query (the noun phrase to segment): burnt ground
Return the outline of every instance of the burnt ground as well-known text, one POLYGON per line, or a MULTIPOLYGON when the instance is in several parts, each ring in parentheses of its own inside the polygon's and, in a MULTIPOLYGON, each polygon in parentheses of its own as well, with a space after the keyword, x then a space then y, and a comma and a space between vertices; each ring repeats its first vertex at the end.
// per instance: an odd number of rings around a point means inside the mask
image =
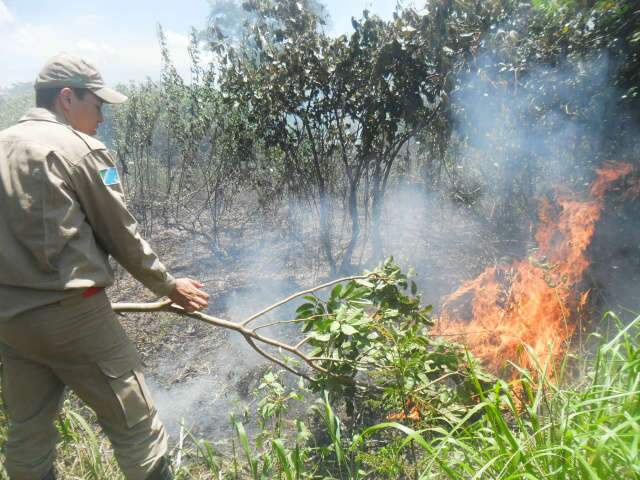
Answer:
MULTIPOLYGON (((147 379, 155 401, 171 433, 175 436, 181 424, 195 435, 210 439, 227 438, 233 435, 230 418, 232 412, 239 416, 253 405, 254 399, 252 394, 269 365, 238 335, 194 320, 167 313, 148 313, 144 314, 126 314, 120 321, 135 343, 145 366, 147 379)), ((201 280, 210 296, 208 314, 234 321, 239 321, 258 310, 288 295, 314 283, 312 278, 304 279, 304 272, 296 274, 273 266, 271 258, 264 258, 260 264, 255 263, 253 256, 228 256, 219 252, 213 253, 205 243, 187 235, 176 232, 166 232, 166 237, 153 239, 154 247, 175 277, 187 276, 201 280)), ((109 292, 112 302, 125 301, 153 301, 155 297, 119 268, 116 282, 109 292)))

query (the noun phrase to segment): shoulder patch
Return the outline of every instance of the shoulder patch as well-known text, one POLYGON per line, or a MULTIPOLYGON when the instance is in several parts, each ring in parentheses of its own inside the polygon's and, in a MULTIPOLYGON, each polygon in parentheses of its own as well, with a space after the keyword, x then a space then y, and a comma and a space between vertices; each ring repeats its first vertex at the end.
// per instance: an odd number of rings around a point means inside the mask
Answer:
POLYGON ((99 170, 99 174, 101 178, 104 185, 108 186, 118 184, 120 183, 119 173, 116 167, 110 167, 99 170))

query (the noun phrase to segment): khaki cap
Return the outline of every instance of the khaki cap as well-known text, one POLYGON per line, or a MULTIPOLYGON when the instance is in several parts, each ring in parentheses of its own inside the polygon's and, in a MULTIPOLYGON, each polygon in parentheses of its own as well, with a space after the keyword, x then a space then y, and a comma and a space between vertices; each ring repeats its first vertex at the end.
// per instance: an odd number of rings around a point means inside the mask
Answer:
POLYGON ((106 87, 101 75, 93 64, 82 58, 65 53, 61 53, 51 58, 45 65, 40 72, 35 82, 35 89, 70 87, 75 88, 84 88, 88 89, 106 103, 115 104, 122 103, 128 100, 126 96, 110 88, 106 87))

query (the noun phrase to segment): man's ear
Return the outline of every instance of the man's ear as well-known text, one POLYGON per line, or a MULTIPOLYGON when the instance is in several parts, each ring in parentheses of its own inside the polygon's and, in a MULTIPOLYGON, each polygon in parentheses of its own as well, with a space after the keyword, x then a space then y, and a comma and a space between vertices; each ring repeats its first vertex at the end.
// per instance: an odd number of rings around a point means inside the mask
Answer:
POLYGON ((64 111, 66 111, 71 107, 71 103, 74 95, 72 88, 66 87, 61 89, 58 96, 58 100, 60 104, 64 111))

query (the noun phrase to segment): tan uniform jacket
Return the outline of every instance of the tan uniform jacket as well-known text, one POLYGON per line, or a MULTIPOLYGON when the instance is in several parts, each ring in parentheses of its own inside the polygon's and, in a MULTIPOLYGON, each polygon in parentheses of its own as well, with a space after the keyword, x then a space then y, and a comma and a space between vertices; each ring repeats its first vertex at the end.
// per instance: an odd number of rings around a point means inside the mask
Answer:
POLYGON ((16 125, 0 132, 0 321, 11 318, 20 313, 76 295, 91 286, 106 287, 113 283, 113 272, 108 260, 109 253, 139 281, 158 295, 167 295, 176 283, 146 241, 139 235, 137 223, 125 206, 122 186, 117 177, 114 163, 105 146, 94 138, 71 128, 46 109, 33 108, 16 125))

